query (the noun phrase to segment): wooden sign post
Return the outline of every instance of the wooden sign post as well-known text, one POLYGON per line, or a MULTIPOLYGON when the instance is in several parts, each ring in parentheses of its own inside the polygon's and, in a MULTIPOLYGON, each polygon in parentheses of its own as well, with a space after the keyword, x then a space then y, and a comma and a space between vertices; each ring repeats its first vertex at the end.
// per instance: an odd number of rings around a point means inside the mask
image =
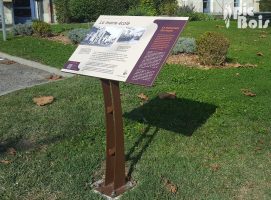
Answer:
POLYGON ((124 142, 123 124, 122 117, 122 112, 120 95, 119 82, 103 79, 101 79, 102 86, 104 98, 105 111, 106 129, 106 166, 105 179, 103 183, 99 184, 96 190, 111 197, 115 197, 125 192, 126 186, 125 165, 124 142))

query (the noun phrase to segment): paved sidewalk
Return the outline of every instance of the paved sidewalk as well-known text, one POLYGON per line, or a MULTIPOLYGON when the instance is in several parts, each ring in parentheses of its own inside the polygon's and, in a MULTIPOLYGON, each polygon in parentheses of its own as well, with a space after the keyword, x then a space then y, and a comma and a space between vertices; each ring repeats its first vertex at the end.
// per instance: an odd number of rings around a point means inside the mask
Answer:
POLYGON ((8 61, 9 60, 1 61, 0 59, 0 96, 17 90, 22 89, 36 85, 49 82, 48 77, 50 77, 51 73, 46 71, 34 68, 14 62, 8 61))
POLYGON ((73 74, 65 73, 62 72, 58 69, 32 61, 0 52, 0 96, 18 90, 49 82, 48 78, 52 75, 58 75, 64 77, 73 77, 73 74), (1 61, 3 59, 6 61, 1 61))
POLYGON ((74 76, 73 74, 61 72, 59 69, 42 64, 37 62, 33 61, 18 57, 14 56, 12 56, 8 54, 1 52, 0 53, 0 58, 3 58, 14 61, 23 65, 25 65, 30 67, 35 68, 52 73, 58 75, 60 75, 64 77, 70 77, 74 76))

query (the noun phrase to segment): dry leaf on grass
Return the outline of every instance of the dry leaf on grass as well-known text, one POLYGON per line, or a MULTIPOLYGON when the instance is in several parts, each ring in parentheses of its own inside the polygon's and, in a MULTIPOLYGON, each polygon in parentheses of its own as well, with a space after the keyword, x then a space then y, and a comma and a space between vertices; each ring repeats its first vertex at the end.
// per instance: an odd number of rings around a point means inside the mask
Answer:
POLYGON ((224 28, 226 26, 220 25, 216 25, 217 28, 224 28))
POLYGON ((215 163, 210 165, 212 171, 218 171, 221 167, 219 164, 215 163))
POLYGON ((17 63, 15 61, 7 60, 2 60, 4 61, 0 61, 0 64, 10 65, 15 64, 17 63))
POLYGON ((44 96, 40 97, 37 97, 33 98, 34 103, 35 103, 39 106, 43 106, 49 104, 50 104, 54 101, 54 97, 52 96, 44 96))
POLYGON ((8 148, 7 151, 8 156, 9 155, 11 155, 15 156, 16 154, 16 150, 15 149, 11 147, 12 148, 8 148))
POLYGON ((229 65, 232 65, 230 66, 237 68, 241 67, 243 66, 239 63, 234 63, 229 65))
POLYGON ((258 52, 257 55, 259 56, 263 56, 265 55, 261 52, 258 52))
POLYGON ((264 35, 260 35, 259 38, 266 38, 268 36, 264 35))
POLYGON ((58 75, 50 75, 48 78, 48 80, 57 80, 62 79, 62 76, 58 75))
POLYGON ((176 185, 171 182, 170 180, 166 179, 164 180, 164 184, 167 190, 172 193, 175 194, 176 194, 178 189, 176 185))
POLYGON ((8 160, 0 160, 0 163, 5 164, 10 164, 12 162, 8 160))
POLYGON ((257 141, 259 142, 257 143, 264 144, 264 140, 261 139, 257 141))
POLYGON ((244 64, 236 63, 226 63, 225 66, 230 67, 238 68, 245 67, 257 67, 257 65, 252 64, 248 63, 244 64))
POLYGON ((244 64, 241 66, 246 67, 257 67, 257 65, 256 64, 246 63, 248 64, 244 64))
POLYGON ((262 150, 262 147, 257 146, 255 149, 255 151, 259 151, 262 150))
POLYGON ((159 96, 160 99, 176 99, 176 92, 167 92, 163 93, 160 93, 159 96))
POLYGON ((147 101, 148 101, 148 96, 144 95, 146 94, 141 93, 138 95, 136 96, 142 100, 147 101))
POLYGON ((256 96, 256 94, 252 92, 248 89, 241 89, 241 91, 245 96, 254 97, 256 96))

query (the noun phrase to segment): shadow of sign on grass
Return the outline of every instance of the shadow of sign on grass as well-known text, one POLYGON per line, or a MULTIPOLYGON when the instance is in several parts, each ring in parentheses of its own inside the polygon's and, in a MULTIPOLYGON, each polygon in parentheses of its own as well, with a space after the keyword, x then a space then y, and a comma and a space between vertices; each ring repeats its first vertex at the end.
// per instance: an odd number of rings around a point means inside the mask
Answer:
POLYGON ((129 168, 127 175, 128 179, 131 179, 132 174, 136 165, 155 137, 159 131, 159 129, 163 129, 187 136, 192 136, 193 133, 207 121, 216 110, 217 106, 211 104, 194 101, 188 99, 180 98, 169 100, 165 99, 164 100, 157 98, 153 99, 144 105, 137 108, 128 113, 125 113, 123 117, 140 122, 145 123, 147 126, 142 134, 138 138, 130 149, 126 155, 126 160, 131 162, 129 168))
POLYGON ((153 99, 141 106, 135 109, 128 113, 124 113, 124 117, 129 119, 148 124, 148 125, 163 129, 170 131, 188 136, 190 136, 200 127, 204 124, 207 120, 216 110, 217 106, 211 104, 194 101, 187 99, 182 98, 170 99, 162 99, 158 98, 153 99))

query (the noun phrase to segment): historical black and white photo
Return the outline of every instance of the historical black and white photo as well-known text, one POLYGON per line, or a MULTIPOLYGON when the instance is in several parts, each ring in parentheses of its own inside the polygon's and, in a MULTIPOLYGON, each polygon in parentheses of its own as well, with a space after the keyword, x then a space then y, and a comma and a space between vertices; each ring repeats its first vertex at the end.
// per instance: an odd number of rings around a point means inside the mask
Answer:
POLYGON ((87 37, 83 40, 81 44, 84 45, 100 46, 105 47, 110 47, 117 39, 120 35, 122 31, 121 29, 113 27, 101 27, 93 26, 91 30, 87 35, 87 37))
POLYGON ((128 27, 124 29, 123 30, 123 31, 117 42, 119 43, 123 42, 130 43, 138 42, 141 38, 143 35, 145 31, 145 29, 143 28, 136 28, 132 27, 128 27))

